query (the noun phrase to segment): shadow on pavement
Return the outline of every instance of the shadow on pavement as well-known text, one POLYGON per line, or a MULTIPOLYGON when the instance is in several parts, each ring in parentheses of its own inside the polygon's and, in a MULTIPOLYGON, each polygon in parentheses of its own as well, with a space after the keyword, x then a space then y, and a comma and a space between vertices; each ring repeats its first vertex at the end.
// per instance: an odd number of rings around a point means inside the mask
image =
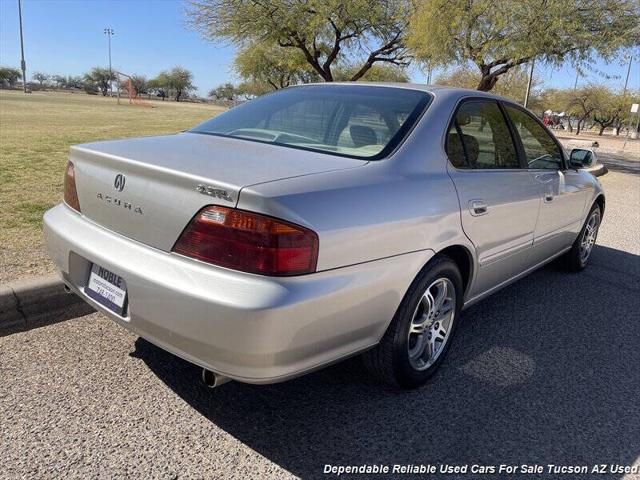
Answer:
POLYGON ((49 305, 50 309, 48 311, 34 315, 30 314, 6 327, 0 327, 0 337, 30 330, 36 328, 45 327, 53 324, 87 315, 96 312, 94 308, 79 299, 72 303, 61 302, 63 305, 56 305, 55 301, 49 305))
POLYGON ((605 167, 612 171, 636 175, 640 175, 640 161, 631 159, 629 156, 619 154, 603 153, 598 156, 600 162, 605 165, 605 167))
POLYGON ((155 374, 202 415, 268 459, 301 478, 321 477, 324 464, 489 464, 554 464, 558 465, 633 464, 640 454, 640 408, 638 393, 640 382, 640 256, 599 246, 593 252, 592 263, 582 274, 565 274, 551 264, 466 311, 449 355, 429 385, 417 391, 395 391, 372 381, 357 358, 289 382, 266 387, 230 383, 212 391, 198 385, 199 369, 138 338, 134 355, 143 359, 155 374))

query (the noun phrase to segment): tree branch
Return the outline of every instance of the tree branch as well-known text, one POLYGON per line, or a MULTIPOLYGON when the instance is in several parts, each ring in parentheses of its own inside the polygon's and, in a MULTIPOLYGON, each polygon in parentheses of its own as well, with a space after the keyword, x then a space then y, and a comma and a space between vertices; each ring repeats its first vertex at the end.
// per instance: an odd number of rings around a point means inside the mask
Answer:
POLYGON ((334 44, 332 49, 322 66, 323 69, 328 75, 331 79, 330 81, 333 81, 333 77, 331 71, 331 65, 335 60, 340 51, 342 38, 342 33, 335 23, 331 18, 327 18, 332 27, 334 32, 334 44))
POLYGON ((372 51, 363 65, 351 78, 350 81, 356 81, 364 76, 369 69, 377 62, 385 62, 403 66, 408 64, 407 57, 404 52, 404 45, 400 39, 400 32, 397 32, 387 43, 376 50, 372 51))

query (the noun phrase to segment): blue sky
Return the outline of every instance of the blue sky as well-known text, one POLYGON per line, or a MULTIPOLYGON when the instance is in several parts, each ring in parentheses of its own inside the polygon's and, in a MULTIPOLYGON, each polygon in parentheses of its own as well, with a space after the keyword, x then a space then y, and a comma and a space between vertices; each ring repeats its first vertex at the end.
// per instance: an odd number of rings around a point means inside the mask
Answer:
MULTIPOLYGON (((79 75, 98 65, 108 65, 107 37, 103 32, 104 27, 110 26, 116 31, 112 39, 113 68, 128 74, 136 73, 152 77, 162 70, 180 65, 192 71, 200 94, 204 96, 209 89, 227 81, 236 81, 232 68, 234 50, 231 46, 215 45, 202 39, 194 32, 186 28, 183 2, 175 0, 23 0, 23 18, 25 41, 25 52, 28 78, 37 70, 52 74, 79 75)), ((0 64, 18 67, 20 63, 17 0, 0 0, 0 64)), ((564 87, 573 86, 576 71, 570 66, 559 68, 536 67, 536 77, 547 86, 564 87)), ((598 62, 597 69, 607 74, 620 77, 607 80, 594 71, 579 79, 579 83, 607 83, 613 88, 622 88, 627 66, 616 62, 610 65, 598 62)), ((636 58, 632 66, 630 87, 640 89, 640 64, 636 58)), ((413 81, 425 81, 424 76, 414 69, 412 73, 413 81)))

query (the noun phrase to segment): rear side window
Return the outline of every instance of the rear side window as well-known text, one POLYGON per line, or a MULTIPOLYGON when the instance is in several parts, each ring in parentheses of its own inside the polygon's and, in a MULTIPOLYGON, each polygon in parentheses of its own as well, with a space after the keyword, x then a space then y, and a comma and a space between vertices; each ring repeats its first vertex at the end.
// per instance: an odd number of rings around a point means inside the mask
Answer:
POLYGON ((490 100, 474 100, 464 102, 458 109, 447 136, 447 153, 451 162, 456 168, 479 169, 516 169, 520 166, 515 146, 505 119, 497 103, 490 100))
POLYGON ((529 168, 558 170, 562 168, 562 156, 560 148, 553 139, 538 122, 536 119, 526 112, 511 106, 505 104, 505 109, 511 121, 515 127, 522 142, 527 162, 529 168))

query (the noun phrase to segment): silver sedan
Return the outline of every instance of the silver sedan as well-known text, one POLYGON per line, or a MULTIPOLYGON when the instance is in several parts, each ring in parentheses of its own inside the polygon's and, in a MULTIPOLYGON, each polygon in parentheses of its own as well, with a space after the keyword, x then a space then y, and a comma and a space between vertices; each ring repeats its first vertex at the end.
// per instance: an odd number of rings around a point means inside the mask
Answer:
POLYGON ((72 147, 66 172, 64 202, 45 213, 47 247, 67 286, 96 308, 158 346, 202 367, 205 381, 213 387, 229 379, 260 384, 283 381, 362 352, 371 373, 394 385, 408 389, 424 384, 444 359, 464 309, 557 257, 573 273, 586 267, 606 205, 599 181, 582 168, 588 156, 584 150, 564 151, 551 132, 531 113, 510 101, 481 92, 407 84, 347 84, 301 85, 252 100, 187 131, 173 135, 91 143, 72 147))

